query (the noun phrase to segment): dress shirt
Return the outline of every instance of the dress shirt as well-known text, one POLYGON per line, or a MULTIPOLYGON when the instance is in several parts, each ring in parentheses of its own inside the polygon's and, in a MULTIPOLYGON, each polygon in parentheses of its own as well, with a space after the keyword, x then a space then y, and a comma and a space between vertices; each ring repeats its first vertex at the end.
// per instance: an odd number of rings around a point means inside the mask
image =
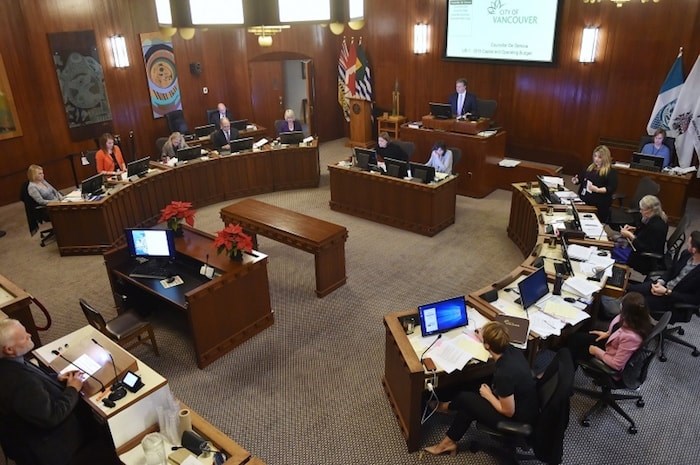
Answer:
POLYGON ((431 156, 429 160, 425 165, 435 168, 436 172, 444 173, 448 174, 452 174, 453 156, 451 150, 446 150, 441 157, 436 151, 432 151, 431 156))
POLYGON ((653 143, 648 143, 643 146, 641 153, 644 154, 655 156, 663 158, 663 167, 669 166, 671 162, 671 157, 669 148, 663 144, 658 148, 655 147, 653 143))
MULTIPOLYGON (((665 285, 666 288, 672 291, 674 287, 694 269, 698 265, 693 262, 693 257, 691 256, 688 260, 686 264, 680 271, 678 275, 667 283, 665 285)), ((663 282, 662 279, 658 281, 663 282)))

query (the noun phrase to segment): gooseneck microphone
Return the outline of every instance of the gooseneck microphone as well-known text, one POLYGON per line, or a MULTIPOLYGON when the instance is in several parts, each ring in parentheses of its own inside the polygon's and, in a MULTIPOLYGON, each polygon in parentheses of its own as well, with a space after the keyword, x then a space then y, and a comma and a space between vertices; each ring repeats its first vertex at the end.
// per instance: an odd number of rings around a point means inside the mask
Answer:
POLYGON ((422 363, 425 355, 442 336, 442 334, 439 334, 437 337, 428 347, 422 354, 420 358, 420 360, 422 363))
POLYGON ((90 338, 92 342, 103 349, 107 353, 110 358, 112 362, 115 376, 115 380, 111 388, 112 392, 110 393, 109 398, 113 401, 118 400, 126 396, 127 392, 124 386, 118 379, 118 374, 115 361, 110 351, 108 350, 97 341, 93 338, 90 338))
POLYGON ((95 380, 100 384, 101 388, 100 392, 104 392, 106 388, 104 384, 97 378, 90 374, 85 370, 84 370, 75 364, 75 362, 70 360, 65 357, 57 350, 52 350, 51 353, 59 357, 69 363, 69 364, 74 366, 83 373, 84 373, 89 377, 95 380))

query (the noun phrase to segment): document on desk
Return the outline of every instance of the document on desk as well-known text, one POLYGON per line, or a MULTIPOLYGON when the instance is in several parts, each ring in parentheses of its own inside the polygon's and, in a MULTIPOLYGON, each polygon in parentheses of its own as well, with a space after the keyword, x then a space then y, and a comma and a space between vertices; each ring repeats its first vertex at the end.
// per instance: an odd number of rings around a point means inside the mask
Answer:
POLYGON ((492 305, 499 310, 504 314, 517 317, 523 318, 527 318, 527 314, 522 308, 522 306, 512 301, 507 300, 499 297, 496 301, 492 302, 491 306, 492 305))
POLYGON ((587 276, 593 276, 601 270, 604 270, 603 275, 608 277, 612 276, 612 270, 615 260, 607 256, 598 256, 597 254, 593 254, 588 261, 579 264, 580 271, 587 276))
MULTIPOLYGON (((542 176, 543 183, 544 182, 549 186, 553 186, 564 185, 564 180, 562 177, 550 176, 542 176)), ((559 195, 559 193, 556 194, 559 195)))
POLYGON ((491 321, 484 316, 475 309, 471 307, 467 306, 467 310, 468 322, 467 328, 473 332, 477 330, 482 328, 485 324, 491 321))
POLYGON ((530 331, 536 334, 542 338, 546 338, 552 335, 559 336, 566 323, 543 312, 538 310, 529 311, 530 325, 530 331))
POLYGON ((567 278, 563 285, 563 289, 568 291, 578 296, 582 297, 586 299, 591 299, 592 294, 600 290, 600 287, 595 283, 584 278, 579 276, 575 276, 567 278))
POLYGON ((72 371, 78 371, 86 373, 92 375, 96 372, 101 368, 100 364, 98 363, 89 356, 87 354, 83 354, 71 363, 66 367, 60 371, 61 374, 72 371))
POLYGON ((466 364, 473 358, 483 361, 488 360, 488 353, 481 342, 473 335, 461 332, 455 336, 449 337, 444 337, 433 346, 430 351, 430 356, 436 365, 448 373, 463 369, 466 364))
POLYGON ((502 159, 504 160, 499 161, 498 165, 502 167, 506 167, 511 168, 519 165, 521 162, 520 160, 506 159, 502 159))
POLYGON ((542 309, 542 311, 548 315, 568 324, 574 325, 590 317, 588 314, 563 300, 560 296, 553 296, 553 298, 549 299, 542 309))
POLYGON ((582 246, 575 244, 570 244, 567 248, 567 252, 570 258, 570 259, 583 261, 584 262, 588 260, 597 249, 596 247, 590 247, 582 246))

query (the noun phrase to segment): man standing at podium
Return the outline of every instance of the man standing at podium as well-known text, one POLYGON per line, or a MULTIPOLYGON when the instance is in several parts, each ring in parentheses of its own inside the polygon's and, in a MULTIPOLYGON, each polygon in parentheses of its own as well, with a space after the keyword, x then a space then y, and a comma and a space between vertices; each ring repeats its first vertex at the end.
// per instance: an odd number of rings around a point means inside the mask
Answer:
POLYGON ((19 321, 12 319, 0 320, 0 406, 0 443, 6 456, 12 459, 19 465, 65 465, 74 463, 74 456, 85 440, 83 432, 75 412, 83 382, 78 372, 70 372, 55 377, 48 374, 24 359, 24 355, 33 349, 34 345, 30 335, 19 321))
POLYGON ((453 115, 457 117, 463 116, 467 114, 477 114, 477 101, 475 95, 467 92, 467 81, 463 78, 458 78, 455 86, 456 92, 450 96, 449 100, 452 110, 453 115))

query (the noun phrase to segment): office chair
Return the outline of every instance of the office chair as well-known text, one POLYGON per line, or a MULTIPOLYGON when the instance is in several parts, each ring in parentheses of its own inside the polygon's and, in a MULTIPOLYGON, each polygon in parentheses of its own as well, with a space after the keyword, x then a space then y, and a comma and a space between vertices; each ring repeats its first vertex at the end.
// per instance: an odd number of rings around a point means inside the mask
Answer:
POLYGON ((671 312, 666 312, 661 317, 644 340, 641 346, 630 358, 622 371, 615 370, 596 358, 578 362, 584 374, 591 379, 594 384, 600 387, 600 391, 574 387, 575 391, 598 400, 583 416, 581 423, 584 427, 590 426, 590 417, 593 413, 606 407, 611 407, 631 424, 626 431, 631 434, 636 434, 638 430, 632 418, 618 405, 617 400, 636 400, 636 406, 641 408, 645 405, 641 394, 619 394, 612 392, 619 389, 630 390, 637 390, 646 380, 649 366, 661 346, 662 334, 671 318, 671 312))
POLYGON ((279 134, 278 130, 279 126, 283 124, 282 123, 286 121, 287 120, 282 120, 278 119, 274 121, 274 128, 276 137, 279 137, 279 134))
POLYGON ((143 320, 135 311, 131 310, 125 311, 110 321, 106 322, 100 312, 90 305, 83 298, 79 299, 80 306, 89 324, 94 327, 114 341, 126 350, 130 350, 140 344, 143 344, 151 347, 156 355, 159 356, 158 349, 152 326, 149 322, 143 320), (150 343, 145 339, 141 339, 147 334, 150 343))
POLYGON ((492 119, 495 114, 497 106, 497 100, 491 100, 481 99, 477 98, 477 112, 476 112, 478 116, 487 118, 492 119))
POLYGON ((166 142, 168 141, 168 137, 160 137, 158 138, 157 138, 155 143, 157 152, 157 156, 160 157, 162 154, 163 147, 166 142))
POLYGON ((548 464, 562 464, 564 435, 569 423, 570 399, 573 391, 574 367, 569 350, 565 348, 558 352, 537 383, 537 390, 539 401, 539 416, 533 424, 529 424, 512 421, 502 421, 498 423, 496 430, 477 422, 476 428, 505 443, 505 447, 492 447, 484 449, 476 442, 470 443, 470 451, 475 452, 482 450, 492 455, 506 459, 508 463, 516 463, 520 460, 529 461, 537 459, 548 464), (532 450, 533 454, 527 455, 516 452, 518 447, 532 450))
POLYGON ((679 222, 675 229, 669 236, 666 241, 666 251, 663 255, 647 252, 643 252, 636 254, 636 260, 639 265, 635 269, 642 274, 648 275, 650 273, 659 274, 657 273, 671 268, 684 248, 686 241, 686 231, 689 225, 690 220, 688 216, 684 215, 679 222))
MULTIPOLYGON (((208 124, 212 123, 212 120, 213 115, 214 115, 218 113, 218 109, 210 109, 206 110, 206 123, 208 124)), ((213 122, 216 125, 217 129, 220 128, 219 122, 219 118, 216 118, 213 122)))
POLYGON ((170 112, 165 115, 168 125, 170 132, 180 132, 181 134, 185 134, 189 133, 189 129, 184 117, 184 114, 182 110, 175 110, 170 112))
POLYGON ((620 227, 626 224, 634 225, 640 217, 639 208, 639 202, 645 195, 657 195, 660 189, 659 184, 654 181, 649 177, 645 176, 640 179, 634 194, 627 206, 623 206, 622 201, 625 197, 624 194, 613 194, 613 200, 618 200, 619 206, 611 206, 609 225, 618 231, 620 227))
POLYGON ((412 156, 415 151, 415 143, 410 141, 404 141, 396 139, 392 141, 398 146, 406 153, 408 157, 408 161, 412 161, 412 156))
MULTIPOLYGON (((662 143, 668 147, 670 152, 670 166, 678 166, 677 157, 675 146, 675 138, 671 137, 665 137, 662 143)), ((639 146, 637 152, 641 152, 642 148, 648 143, 653 143, 653 136, 647 135, 643 135, 640 139, 639 146)))
POLYGON ((29 194, 27 189, 30 181, 26 181, 21 185, 20 195, 20 199, 24 204, 26 216, 30 234, 33 237, 38 231, 40 235, 40 246, 44 247, 49 240, 55 239, 55 236, 53 227, 39 231, 39 225, 46 222, 51 222, 46 207, 37 203, 29 194))
POLYGON ((455 168, 457 164, 458 164, 462 157, 462 153, 460 148, 454 147, 448 147, 447 149, 451 151, 453 156, 452 167, 452 173, 458 172, 455 168))

